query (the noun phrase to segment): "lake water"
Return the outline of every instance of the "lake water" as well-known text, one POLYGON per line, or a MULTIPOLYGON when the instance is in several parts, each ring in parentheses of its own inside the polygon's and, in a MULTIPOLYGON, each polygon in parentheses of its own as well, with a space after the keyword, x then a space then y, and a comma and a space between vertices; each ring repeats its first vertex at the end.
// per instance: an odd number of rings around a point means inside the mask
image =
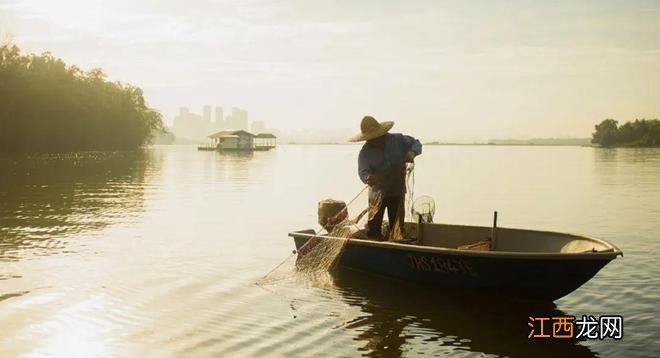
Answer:
POLYGON ((316 202, 323 198, 351 199, 362 187, 355 172, 358 146, 281 146, 272 151, 241 155, 198 151, 192 146, 160 146, 133 153, 93 153, 0 161, 0 357, 27 354, 130 356, 157 355, 288 356, 397 356, 432 355, 569 356, 656 356, 660 352, 658 310, 660 279, 660 149, 603 149, 572 147, 476 146, 427 146, 416 162, 415 194, 432 196, 437 203, 436 222, 490 226, 494 209, 499 212, 499 226, 572 232, 606 239, 621 248, 625 256, 612 262, 583 287, 550 305, 490 299, 467 294, 426 289, 369 275, 343 272, 326 281, 312 282, 296 279, 262 289, 254 283, 289 255, 293 247, 288 231, 316 227, 316 202), (624 339, 587 341, 527 339, 529 316, 577 316, 615 314, 624 316, 624 339))

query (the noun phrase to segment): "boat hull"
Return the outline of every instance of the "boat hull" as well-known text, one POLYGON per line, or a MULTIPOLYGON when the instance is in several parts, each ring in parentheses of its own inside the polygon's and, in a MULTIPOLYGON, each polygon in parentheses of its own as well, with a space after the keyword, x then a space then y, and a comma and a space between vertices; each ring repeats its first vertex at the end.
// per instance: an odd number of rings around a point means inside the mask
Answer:
MULTIPOLYGON (((599 253, 536 255, 467 252, 459 250, 437 250, 420 246, 389 243, 369 242, 362 240, 350 240, 337 261, 339 266, 374 273, 412 282, 439 287, 487 290, 500 294, 554 301, 574 291, 590 279, 611 260, 616 257, 618 253, 599 253)), ((313 236, 302 234, 292 233, 297 250, 301 248, 313 236)))

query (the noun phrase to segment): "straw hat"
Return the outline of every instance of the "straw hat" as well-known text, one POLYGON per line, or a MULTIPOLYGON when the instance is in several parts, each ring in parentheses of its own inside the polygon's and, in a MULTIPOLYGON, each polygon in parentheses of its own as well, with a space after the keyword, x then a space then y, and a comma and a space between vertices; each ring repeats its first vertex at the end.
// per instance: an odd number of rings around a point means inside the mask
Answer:
POLYGON ((350 142, 356 142, 368 140, 376 138, 381 136, 387 133, 393 126, 395 122, 389 121, 385 121, 380 123, 371 116, 365 116, 362 120, 360 125, 361 129, 361 133, 354 136, 349 139, 350 142))

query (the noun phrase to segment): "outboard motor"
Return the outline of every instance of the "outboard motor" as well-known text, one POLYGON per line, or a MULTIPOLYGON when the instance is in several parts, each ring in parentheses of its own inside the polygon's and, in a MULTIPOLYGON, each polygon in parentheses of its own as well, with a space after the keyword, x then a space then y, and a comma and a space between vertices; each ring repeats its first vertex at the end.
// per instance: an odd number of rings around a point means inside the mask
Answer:
POLYGON ((348 216, 347 206, 345 202, 337 200, 331 199, 326 199, 318 202, 318 223, 329 233, 331 233, 336 225, 345 220, 348 216))

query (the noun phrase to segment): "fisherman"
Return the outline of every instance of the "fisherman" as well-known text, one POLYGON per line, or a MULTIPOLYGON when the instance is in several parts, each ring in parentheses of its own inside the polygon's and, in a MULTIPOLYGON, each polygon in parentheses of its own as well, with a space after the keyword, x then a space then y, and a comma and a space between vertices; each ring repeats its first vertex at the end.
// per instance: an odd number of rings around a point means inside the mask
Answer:
POLYGON ((414 162, 414 158, 422 153, 422 144, 413 137, 401 134, 392 134, 388 133, 395 123, 388 121, 380 123, 371 116, 365 116, 361 122, 361 132, 348 140, 352 142, 366 141, 359 154, 358 163, 358 175, 362 181, 370 186, 369 195, 370 214, 368 224, 368 237, 379 241, 386 240, 381 231, 382 222, 385 209, 387 209, 390 228, 390 239, 394 239, 402 230, 404 217, 403 206, 406 189, 405 180, 406 162, 414 162), (398 234, 394 231, 398 229, 398 234))

